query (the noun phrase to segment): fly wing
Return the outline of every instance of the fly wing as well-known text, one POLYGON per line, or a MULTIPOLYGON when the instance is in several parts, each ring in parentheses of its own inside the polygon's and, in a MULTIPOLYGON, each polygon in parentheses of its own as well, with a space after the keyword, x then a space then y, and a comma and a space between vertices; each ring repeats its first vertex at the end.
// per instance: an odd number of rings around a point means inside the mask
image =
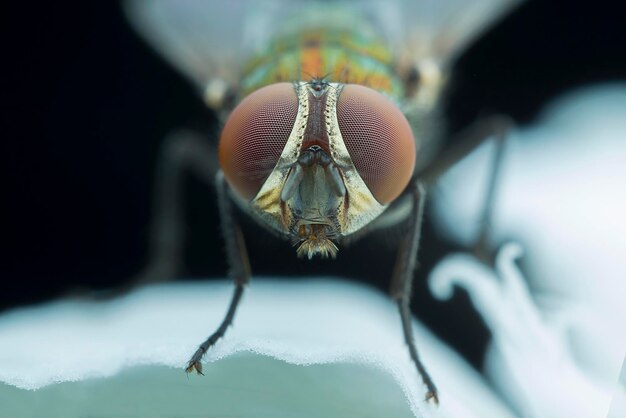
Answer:
POLYGON ((243 31, 248 7, 251 1, 183 0, 128 0, 123 3, 125 11, 131 23, 140 34, 175 67, 204 89, 211 78, 220 77, 229 82, 235 82, 238 68, 242 58, 243 31))
POLYGON ((381 25, 387 32, 387 36, 398 50, 397 53, 407 53, 417 61, 426 60, 432 60, 443 68, 450 66, 457 57, 491 25, 524 0, 395 0, 382 3, 378 14, 381 25))

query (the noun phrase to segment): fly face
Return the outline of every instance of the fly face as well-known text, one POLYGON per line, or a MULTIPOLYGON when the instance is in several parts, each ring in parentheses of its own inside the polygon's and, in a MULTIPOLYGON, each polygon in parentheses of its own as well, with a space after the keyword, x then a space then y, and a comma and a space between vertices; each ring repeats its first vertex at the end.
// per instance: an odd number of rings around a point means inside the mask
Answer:
POLYGON ((279 83, 262 88, 244 99, 227 120, 220 140, 219 157, 227 181, 235 193, 238 202, 264 224, 293 240, 299 256, 335 256, 338 250, 334 242, 361 229, 381 214, 391 202, 399 196, 409 182, 415 166, 416 146, 409 123, 397 107, 385 96, 367 87, 314 80, 313 82, 279 83))

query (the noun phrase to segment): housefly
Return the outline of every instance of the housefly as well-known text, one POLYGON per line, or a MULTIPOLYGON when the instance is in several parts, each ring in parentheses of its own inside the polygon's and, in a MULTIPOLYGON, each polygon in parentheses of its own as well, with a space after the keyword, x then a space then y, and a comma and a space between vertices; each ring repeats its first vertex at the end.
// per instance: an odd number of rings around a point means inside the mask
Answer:
POLYGON ((250 273, 244 238, 233 212, 233 202, 260 224, 293 244, 298 257, 337 257, 343 241, 403 221, 407 232, 398 245, 398 255, 391 281, 391 296, 397 303, 410 355, 426 387, 426 399, 439 402, 436 387, 420 360, 413 340, 409 308, 411 284, 418 250, 425 193, 424 182, 437 150, 436 118, 441 97, 455 59, 488 26, 514 6, 516 0, 420 0, 306 1, 280 0, 258 1, 130 0, 125 3, 127 13, 134 27, 171 63, 195 83, 208 106, 216 110, 224 123, 218 147, 219 165, 215 175, 221 224, 235 289, 229 309, 220 327, 195 351, 185 370, 202 372, 201 360, 207 349, 223 336, 234 316, 250 273))

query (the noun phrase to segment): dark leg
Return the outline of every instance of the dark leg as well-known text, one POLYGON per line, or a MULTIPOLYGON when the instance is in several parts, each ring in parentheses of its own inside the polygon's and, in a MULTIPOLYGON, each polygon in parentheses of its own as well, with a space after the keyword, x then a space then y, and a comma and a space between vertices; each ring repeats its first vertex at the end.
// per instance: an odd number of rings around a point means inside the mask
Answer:
MULTIPOLYGON (((496 142, 496 150, 493 157, 488 187, 488 191, 481 214, 481 230, 474 246, 474 253, 480 259, 487 262, 488 258, 488 241, 490 230, 490 224, 495 198, 500 167, 503 155, 506 136, 513 122, 504 116, 495 116, 478 122, 457 136, 453 143, 457 144, 419 173, 418 177, 429 187, 436 183, 443 174, 452 166, 469 154, 488 139, 494 138, 496 142)), ((379 217, 365 227, 343 239, 341 243, 346 244, 354 242, 372 232, 394 226, 407 219, 411 212, 411 199, 407 194, 403 194, 379 217)))
POLYGON ((232 322, 237 308, 244 290, 244 286, 250 281, 250 269, 249 262, 242 233, 237 224, 232 209, 232 204, 227 192, 227 185, 224 179, 223 173, 219 171, 216 177, 216 184, 222 230, 225 242, 228 261, 231 268, 229 273, 234 282, 235 287, 232 299, 228 310, 225 317, 217 330, 202 343, 190 359, 186 368, 187 373, 196 370, 198 374, 202 374, 202 370, 201 359, 210 347, 216 343, 225 333, 227 328, 232 322))
POLYGON ((480 219, 480 230, 474 246, 474 253, 478 259, 490 264, 493 262, 489 250, 489 240, 491 233, 491 221, 495 204, 496 192, 500 175, 506 141, 506 130, 496 136, 495 152, 492 159, 487 189, 487 193, 483 202, 483 206, 480 219))
POLYGON ((188 374, 194 370, 199 374, 203 374, 201 360, 204 355, 210 347, 214 345, 221 337, 223 337, 228 327, 232 322, 238 305, 244 290, 244 286, 237 284, 232 297, 231 302, 225 317, 217 330, 206 339, 199 347, 190 359, 185 370, 188 374))
POLYGON ((169 136, 165 141, 160 151, 155 182, 154 200, 149 239, 149 256, 147 265, 132 281, 131 286, 143 283, 170 280, 180 273, 183 266, 184 225, 183 218, 184 209, 183 182, 185 172, 189 170, 211 184, 214 180, 217 169, 216 151, 200 136, 190 131, 179 131, 169 136))
POLYGON ((484 142, 491 138, 504 139, 514 122, 509 118, 501 115, 497 115, 479 121, 455 136, 453 143, 454 144, 449 150, 445 151, 420 173, 419 177, 428 187, 436 182, 447 170, 469 154, 484 142))
POLYGON ((505 116, 498 115, 479 121, 457 136, 457 140, 453 141, 456 145, 435 160, 433 164, 425 169, 420 176, 429 186, 436 182, 448 169, 469 154, 488 139, 494 138, 496 147, 491 164, 486 196, 480 217, 480 230, 474 246, 473 251, 477 258, 488 264, 492 263, 489 247, 489 242, 491 223, 497 188, 504 152, 507 133, 513 125, 513 121, 505 116))
POLYGON ((424 186, 418 181, 414 181, 411 192, 412 200, 412 210, 409 219, 408 232, 400 244, 399 250, 390 289, 391 296, 397 303, 401 319, 405 341, 408 346, 410 355, 427 389, 426 400, 432 400, 436 405, 438 401, 437 389, 421 361, 416 348, 411 324, 410 301, 412 288, 413 274, 416 266, 417 260, 426 192, 424 186))

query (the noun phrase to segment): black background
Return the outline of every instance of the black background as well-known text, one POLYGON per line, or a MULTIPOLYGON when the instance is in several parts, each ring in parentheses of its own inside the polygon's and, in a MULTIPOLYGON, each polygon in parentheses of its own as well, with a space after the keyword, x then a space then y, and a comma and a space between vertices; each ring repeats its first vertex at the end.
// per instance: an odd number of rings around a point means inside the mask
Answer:
MULTIPOLYGON (((87 295, 95 291, 119 287, 140 270, 146 260, 146 243, 154 169, 160 143, 167 132, 189 125, 214 138, 218 133, 214 114, 204 108, 192 87, 144 44, 127 25, 117 2, 81 2, 74 5, 43 2, 3 12, 2 107, 1 175, 2 215, 0 270, 0 310, 40 302, 65 295, 87 295)), ((626 78, 626 33, 622 10, 606 7, 602 2, 564 1, 529 1, 492 30, 460 59, 446 110, 451 131, 457 131, 480 116, 498 111, 512 116, 520 124, 531 123, 545 103, 560 93, 585 84, 626 78)), ((338 275, 387 289, 394 253, 380 241, 394 242, 389 235, 341 249, 339 261, 298 261, 292 248, 246 222, 253 269, 256 275, 338 275)), ((478 366, 489 334, 462 293, 445 305, 430 299, 424 281, 426 273, 452 247, 436 236, 427 218, 414 304, 416 315, 478 366)), ((225 266, 213 191, 189 175, 186 187, 189 196, 187 213, 189 237, 185 271, 180 275, 194 280, 225 276, 225 266)))

